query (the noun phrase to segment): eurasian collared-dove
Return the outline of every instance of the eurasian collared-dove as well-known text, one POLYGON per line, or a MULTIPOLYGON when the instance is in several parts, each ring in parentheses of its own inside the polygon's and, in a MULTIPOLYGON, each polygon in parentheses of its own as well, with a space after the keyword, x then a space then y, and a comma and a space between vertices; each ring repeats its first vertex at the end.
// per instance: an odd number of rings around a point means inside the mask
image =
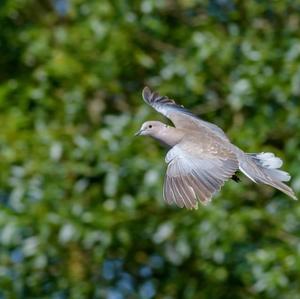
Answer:
POLYGON ((165 160, 168 164, 163 191, 164 198, 169 204, 174 203, 180 207, 193 208, 197 208, 198 201, 204 204, 210 202, 212 197, 224 184, 226 180, 234 177, 237 170, 241 171, 254 182, 266 184, 276 188, 285 193, 293 199, 297 199, 292 189, 282 182, 290 181, 290 175, 286 172, 278 169, 282 166, 282 160, 271 153, 264 153, 252 154, 246 153, 231 143, 223 131, 217 126, 213 124, 202 120, 198 118, 182 106, 176 104, 175 101, 150 90, 147 86, 142 93, 144 101, 156 110, 171 120, 175 127, 169 126, 158 121, 146 121, 135 135, 148 135, 159 141, 170 148, 166 156, 165 160))

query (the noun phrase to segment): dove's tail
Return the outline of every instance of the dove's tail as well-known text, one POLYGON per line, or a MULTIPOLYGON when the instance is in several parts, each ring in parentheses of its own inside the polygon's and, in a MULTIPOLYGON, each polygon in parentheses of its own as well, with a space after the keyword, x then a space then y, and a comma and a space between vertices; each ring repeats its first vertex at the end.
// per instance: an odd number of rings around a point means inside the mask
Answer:
POLYGON ((283 182, 289 181, 291 177, 290 177, 289 173, 279 169, 283 163, 281 159, 277 157, 272 153, 260 153, 256 154, 243 154, 239 160, 239 167, 241 171, 253 181, 256 183, 261 183, 269 185, 283 192, 295 200, 298 200, 293 190, 283 182))

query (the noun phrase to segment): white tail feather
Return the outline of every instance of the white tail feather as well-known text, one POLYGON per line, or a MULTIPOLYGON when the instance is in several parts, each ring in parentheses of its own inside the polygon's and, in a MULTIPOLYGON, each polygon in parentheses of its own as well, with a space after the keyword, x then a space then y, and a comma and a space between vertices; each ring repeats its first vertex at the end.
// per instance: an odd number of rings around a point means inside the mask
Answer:
POLYGON ((255 159, 257 159, 261 165, 267 169, 269 170, 267 171, 272 178, 281 181, 289 181, 291 177, 287 172, 277 169, 281 167, 283 163, 281 159, 277 157, 272 153, 267 153, 261 152, 263 153, 256 154, 254 155, 255 159))
POLYGON ((259 159, 262 165, 263 166, 270 169, 276 169, 281 167, 283 163, 281 159, 277 157, 272 153, 267 153, 261 152, 263 153, 256 154, 256 158, 259 159))

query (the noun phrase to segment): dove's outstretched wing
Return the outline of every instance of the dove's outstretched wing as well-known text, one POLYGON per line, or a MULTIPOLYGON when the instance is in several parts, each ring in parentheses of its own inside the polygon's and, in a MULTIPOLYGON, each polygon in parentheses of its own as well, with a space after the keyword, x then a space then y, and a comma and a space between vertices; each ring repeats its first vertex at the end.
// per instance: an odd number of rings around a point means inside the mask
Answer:
POLYGON ((166 160, 168 166, 164 184, 164 198, 169 204, 174 203, 178 206, 192 209, 197 207, 198 201, 203 204, 208 203, 216 192, 219 191, 226 181, 235 173, 238 168, 238 162, 235 154, 229 151, 218 144, 211 143, 208 148, 198 149, 200 145, 187 138, 175 146, 167 153, 166 160))
POLYGON ((165 116, 170 119, 176 128, 182 128, 198 130, 201 129, 207 130, 220 138, 229 142, 228 138, 222 129, 215 125, 211 123, 202 120, 197 117, 189 111, 182 106, 178 105, 174 100, 170 99, 166 96, 160 96, 157 92, 153 92, 147 87, 145 87, 142 93, 144 101, 151 106, 157 111, 165 116))

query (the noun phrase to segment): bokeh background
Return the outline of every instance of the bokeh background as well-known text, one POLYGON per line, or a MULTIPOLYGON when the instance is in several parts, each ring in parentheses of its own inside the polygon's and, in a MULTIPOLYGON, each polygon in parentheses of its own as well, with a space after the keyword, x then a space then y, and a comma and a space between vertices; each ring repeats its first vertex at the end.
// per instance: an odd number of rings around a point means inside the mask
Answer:
POLYGON ((214 298, 233 299, 265 298, 298 299, 300 292, 300 204, 270 187, 255 185, 243 176, 242 183, 228 182, 210 206, 191 211, 168 206, 162 200, 162 184, 166 166, 164 161, 165 149, 149 138, 134 138, 133 134, 146 119, 165 120, 144 104, 141 98, 141 90, 146 85, 175 99, 201 117, 222 127, 234 143, 248 152, 272 151, 285 160, 284 168, 292 174, 291 185, 300 196, 300 1, 204 0, 88 0, 2 0, 0 6, 0 291, 0 299, 39 298, 64 299, 98 298, 119 299, 131 298, 190 299, 214 298))

